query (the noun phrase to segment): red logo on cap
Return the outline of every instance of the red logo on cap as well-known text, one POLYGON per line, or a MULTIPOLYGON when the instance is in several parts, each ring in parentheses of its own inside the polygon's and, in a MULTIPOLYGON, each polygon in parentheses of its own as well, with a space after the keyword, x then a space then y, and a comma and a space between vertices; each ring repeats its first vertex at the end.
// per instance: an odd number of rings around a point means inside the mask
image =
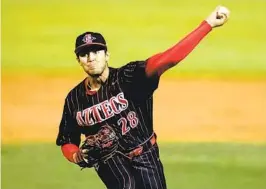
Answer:
POLYGON ((90 35, 92 34, 87 34, 83 37, 82 41, 85 43, 93 43, 91 42, 97 38, 94 37, 90 35))

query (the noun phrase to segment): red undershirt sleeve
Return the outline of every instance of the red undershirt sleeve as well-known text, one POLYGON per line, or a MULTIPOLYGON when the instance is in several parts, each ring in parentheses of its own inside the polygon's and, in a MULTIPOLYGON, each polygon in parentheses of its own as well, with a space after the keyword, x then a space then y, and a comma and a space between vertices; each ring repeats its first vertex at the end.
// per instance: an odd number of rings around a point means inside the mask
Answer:
POLYGON ((205 21, 203 21, 198 27, 179 42, 176 45, 162 53, 159 53, 154 55, 147 60, 147 63, 145 71, 147 76, 151 76, 157 73, 159 76, 163 73, 170 68, 174 66, 186 57, 198 44, 212 29, 212 27, 205 21))
POLYGON ((65 145, 61 146, 61 149, 63 154, 70 162, 74 162, 73 158, 73 154, 78 151, 79 151, 79 147, 74 144, 63 144, 65 145))

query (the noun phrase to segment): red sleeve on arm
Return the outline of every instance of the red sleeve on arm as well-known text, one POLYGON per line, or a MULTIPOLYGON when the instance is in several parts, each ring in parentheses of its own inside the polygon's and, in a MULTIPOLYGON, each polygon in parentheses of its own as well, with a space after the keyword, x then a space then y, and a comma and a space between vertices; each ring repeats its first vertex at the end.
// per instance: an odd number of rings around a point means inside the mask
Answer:
POLYGON ((74 162, 73 158, 73 154, 78 151, 79 151, 79 147, 73 144, 66 144, 62 146, 61 145, 61 149, 63 154, 70 162, 74 162))
POLYGON ((150 76, 157 73, 160 76, 163 72, 172 67, 185 58, 198 44, 212 29, 212 27, 205 21, 203 21, 198 28, 197 28, 189 34, 183 39, 174 46, 171 48, 162 53, 157 54, 149 58, 147 62, 146 71, 147 76, 150 76))

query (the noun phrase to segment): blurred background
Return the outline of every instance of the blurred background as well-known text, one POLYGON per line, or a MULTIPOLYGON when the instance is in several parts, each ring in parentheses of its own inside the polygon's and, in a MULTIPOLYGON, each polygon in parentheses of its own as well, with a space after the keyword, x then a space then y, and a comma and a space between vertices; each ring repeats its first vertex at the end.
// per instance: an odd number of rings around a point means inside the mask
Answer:
POLYGON ((159 0, 112 0, 93 1, 89 0, 1 0, 1 96, 1 118, 2 131, 1 136, 1 187, 5 189, 24 188, 31 189, 62 188, 66 189, 75 188, 105 188, 93 169, 86 169, 82 171, 76 166, 67 162, 62 155, 60 148, 54 145, 62 112, 64 100, 68 92, 86 76, 75 60, 74 48, 76 36, 86 31, 93 31, 102 33, 107 41, 110 58, 109 66, 118 67, 134 60, 144 60, 154 54, 168 49, 197 27, 218 5, 226 5, 231 11, 231 18, 223 27, 214 29, 196 48, 188 57, 161 77, 159 87, 154 95, 154 129, 157 134, 166 176, 168 188, 197 189, 236 189, 240 188, 253 189, 266 189, 266 58, 265 54, 266 44, 265 32, 266 0, 189 0, 185 1, 159 0))

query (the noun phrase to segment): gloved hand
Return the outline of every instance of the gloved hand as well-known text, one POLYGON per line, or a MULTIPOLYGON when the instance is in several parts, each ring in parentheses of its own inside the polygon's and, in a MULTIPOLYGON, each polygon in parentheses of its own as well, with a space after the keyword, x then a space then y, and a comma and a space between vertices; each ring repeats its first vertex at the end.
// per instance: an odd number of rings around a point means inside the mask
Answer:
POLYGON ((74 153, 73 158, 75 163, 76 163, 81 167, 85 168, 86 167, 90 168, 100 161, 104 161, 110 158, 115 154, 118 147, 118 138, 114 130, 109 126, 105 125, 106 126, 102 126, 96 134, 87 136, 83 143, 78 152, 74 153))

